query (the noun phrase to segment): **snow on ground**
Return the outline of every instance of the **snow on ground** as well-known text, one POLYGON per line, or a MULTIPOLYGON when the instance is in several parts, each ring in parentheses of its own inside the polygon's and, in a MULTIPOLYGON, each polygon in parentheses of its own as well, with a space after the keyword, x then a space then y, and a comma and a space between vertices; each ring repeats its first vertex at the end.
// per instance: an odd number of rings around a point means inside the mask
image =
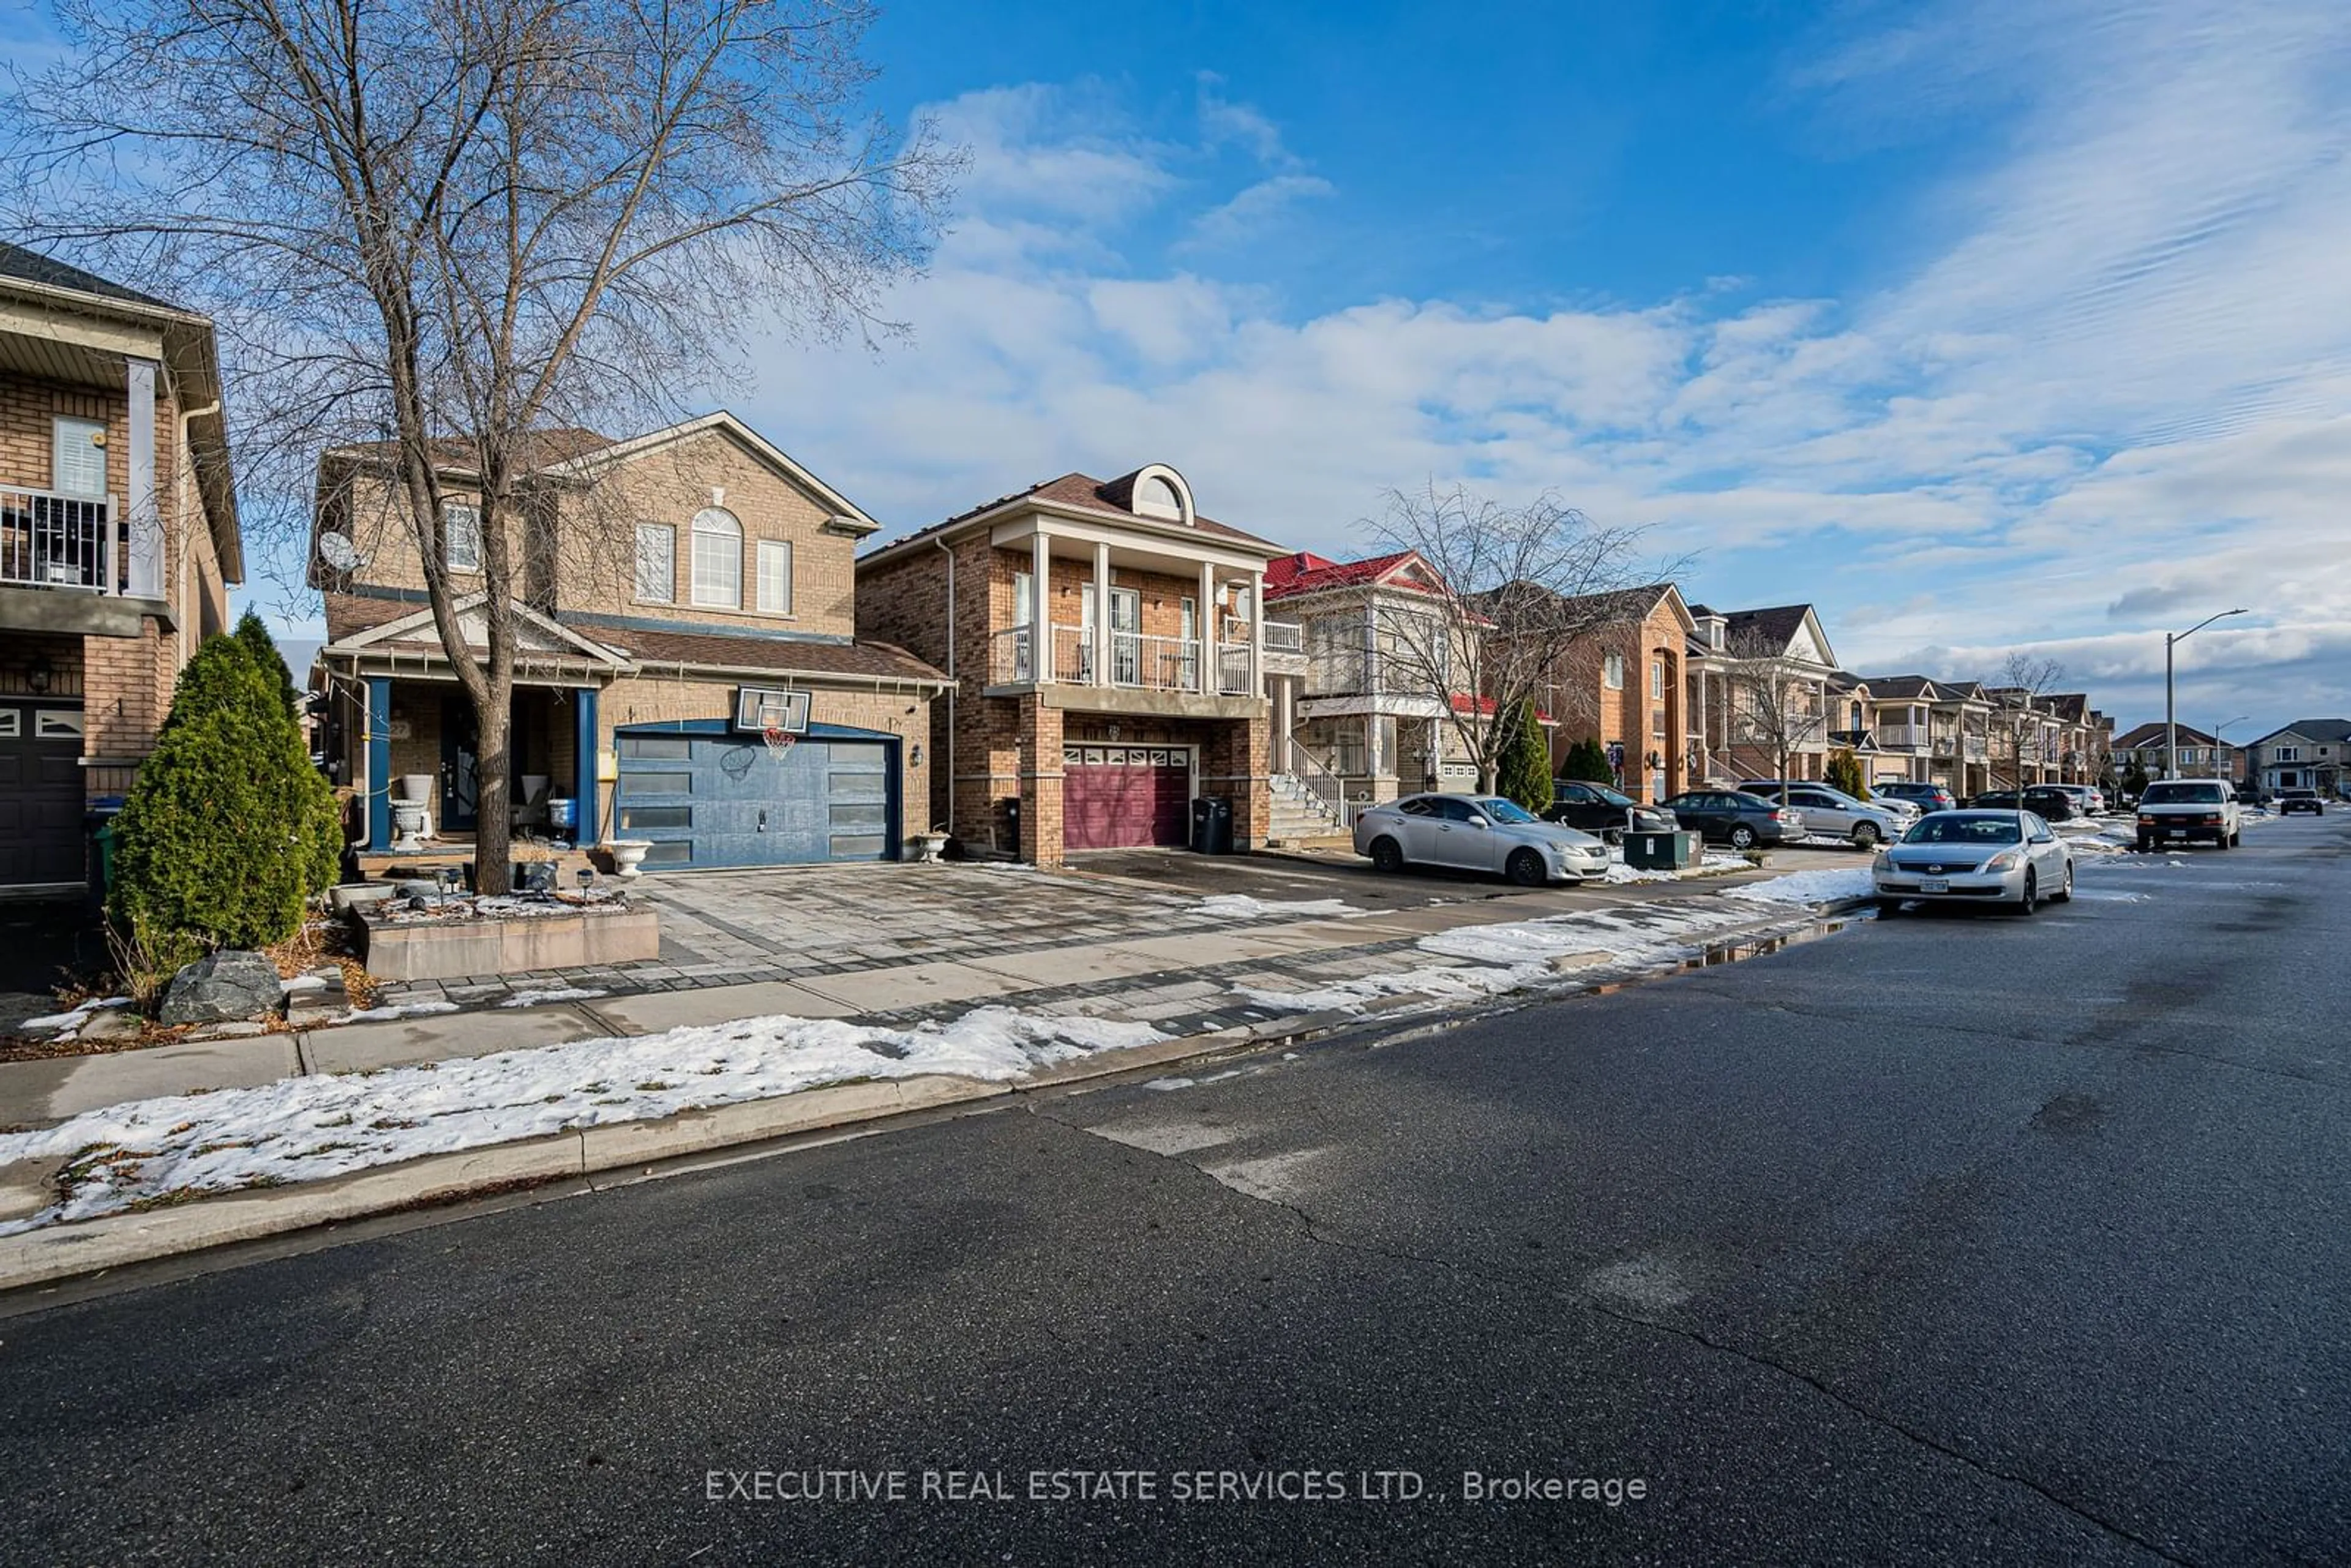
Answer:
POLYGON ((457 1004, 443 1000, 418 1002, 349 1011, 328 1021, 333 1024, 342 1024, 396 1020, 402 1018, 459 1011, 457 1004))
POLYGON ((1266 901, 1244 894, 1217 894, 1205 898, 1191 906, 1186 913, 1219 918, 1243 920, 1357 915, 1367 912, 1358 911, 1337 898, 1292 901, 1266 901))
POLYGON ((1244 988, 1241 994, 1261 1005, 1300 1011, 1354 1010, 1390 997, 1417 993, 1438 1001, 1472 1000, 1559 979, 1553 961, 1569 956, 1597 953, 1617 961, 1663 963, 1697 950, 1727 929, 1752 920, 1753 911, 1711 903, 1693 909, 1653 905, 1577 913, 1541 920, 1459 927, 1422 937, 1416 949, 1455 962, 1412 967, 1342 979, 1295 992, 1244 988))
POLYGON ((1639 883, 1677 881, 1688 877, 1715 875, 1747 869, 1748 862, 1737 856, 1706 852, 1698 864, 1682 872, 1635 869, 1625 864, 1621 847, 1611 851, 1611 862, 1604 879, 1610 884, 1639 883))
POLYGON ((519 991, 497 1004, 501 1008, 517 1008, 601 998, 610 994, 606 989, 594 988, 559 988, 547 989, 519 991))
POLYGON ((1760 883, 1727 889, 1727 897, 1783 904, 1807 904, 1838 899, 1870 896, 1875 891, 1870 870, 1865 866, 1798 872, 1760 883))
POLYGON ((773 1097, 842 1081, 947 1073, 998 1081, 1071 1058, 1165 1039, 1151 1024, 1075 1017, 1044 1018, 993 1005, 946 1023, 900 1030, 778 1015, 360 1073, 292 1078, 265 1086, 141 1101, 89 1112, 45 1131, 0 1135, 0 1164, 69 1156, 63 1200, 28 1218, 0 1224, 0 1235, 103 1215, 170 1195, 234 1190, 319 1179, 405 1160, 559 1132, 773 1097))

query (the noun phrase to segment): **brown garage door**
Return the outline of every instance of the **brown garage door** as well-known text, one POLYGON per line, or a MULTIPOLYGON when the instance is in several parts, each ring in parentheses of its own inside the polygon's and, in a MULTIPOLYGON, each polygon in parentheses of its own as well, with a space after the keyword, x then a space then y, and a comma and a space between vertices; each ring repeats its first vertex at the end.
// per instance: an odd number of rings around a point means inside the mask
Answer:
POLYGON ((83 801, 78 711, 0 701, 0 885, 78 883, 84 879, 83 801))
POLYGON ((1191 779, 1190 753, 1184 748, 1089 746, 1064 749, 1063 846, 1071 850, 1182 845, 1187 841, 1191 779))

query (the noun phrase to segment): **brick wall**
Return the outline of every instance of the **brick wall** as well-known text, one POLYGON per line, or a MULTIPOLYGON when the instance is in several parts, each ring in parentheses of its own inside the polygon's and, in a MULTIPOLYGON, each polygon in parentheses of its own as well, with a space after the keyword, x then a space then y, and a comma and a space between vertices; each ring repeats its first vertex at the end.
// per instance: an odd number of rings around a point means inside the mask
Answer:
POLYGON ((1645 799, 1651 793, 1646 755, 1658 752, 1667 796, 1687 788, 1685 659, 1685 633, 1663 600, 1645 621, 1604 628, 1569 642, 1552 665, 1560 700, 1552 743, 1555 768, 1571 747, 1586 738, 1625 747, 1625 785, 1627 792, 1645 799), (1624 665, 1622 687, 1610 688, 1605 680, 1606 654, 1615 653, 1624 665), (1651 663, 1663 664, 1662 695, 1652 697, 1651 663), (1660 709, 1664 716, 1661 728, 1655 716, 1660 709))

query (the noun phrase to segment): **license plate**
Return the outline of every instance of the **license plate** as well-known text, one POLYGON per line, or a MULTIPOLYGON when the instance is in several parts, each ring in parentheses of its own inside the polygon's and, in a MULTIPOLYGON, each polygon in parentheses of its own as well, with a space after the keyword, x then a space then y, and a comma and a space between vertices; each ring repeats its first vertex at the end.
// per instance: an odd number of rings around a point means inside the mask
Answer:
POLYGON ((1948 878, 1923 878, 1920 883, 1920 892, 1928 894, 1940 894, 1949 892, 1949 883, 1948 878))
POLYGON ((2182 829, 2173 829, 2168 831, 2168 837, 2175 839, 2185 839, 2187 835, 2186 831, 2182 829))

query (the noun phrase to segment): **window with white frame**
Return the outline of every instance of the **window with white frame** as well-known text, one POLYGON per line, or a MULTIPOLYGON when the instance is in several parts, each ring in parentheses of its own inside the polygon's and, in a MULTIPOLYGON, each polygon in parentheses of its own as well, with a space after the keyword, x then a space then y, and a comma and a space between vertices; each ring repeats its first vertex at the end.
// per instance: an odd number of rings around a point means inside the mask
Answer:
POLYGON ((1665 662, 1661 659, 1653 659, 1650 667, 1650 695, 1653 700, 1662 700, 1665 694, 1665 662))
POLYGON ((102 422, 61 416, 53 420, 53 466, 51 488, 61 494, 99 497, 106 494, 106 469, 105 426, 102 422))
POLYGON ((482 527, 479 508, 475 506, 450 503, 443 507, 443 529, 444 560, 449 570, 477 571, 481 569, 482 549, 482 527))
POLYGON ((2273 761, 2286 763, 2298 762, 2300 758, 2300 747, 2293 746, 2281 746, 2274 749, 2273 761))
POLYGON ((691 601, 696 606, 741 609, 743 560, 741 525, 730 512, 715 507, 697 512, 692 522, 691 601))
POLYGON ((670 524, 644 523, 638 525, 636 532, 635 597, 638 601, 666 603, 674 601, 675 530, 670 524))
POLYGON ((789 615, 792 609, 792 547, 789 541, 759 540, 757 547, 757 608, 763 612, 789 615))
POLYGON ((1625 664, 1622 653, 1615 652, 1607 652, 1604 658, 1604 684, 1609 690, 1622 689, 1625 683, 1625 664))

